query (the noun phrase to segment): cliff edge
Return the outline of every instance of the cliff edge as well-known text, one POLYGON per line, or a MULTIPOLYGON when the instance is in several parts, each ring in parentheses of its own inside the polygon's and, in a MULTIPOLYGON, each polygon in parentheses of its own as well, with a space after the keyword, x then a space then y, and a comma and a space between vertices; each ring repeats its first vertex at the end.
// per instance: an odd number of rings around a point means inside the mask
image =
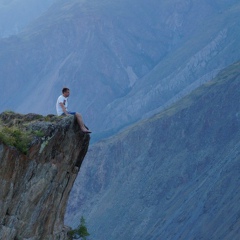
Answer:
POLYGON ((70 116, 62 118, 51 115, 44 117, 40 115, 32 114, 23 115, 11 112, 5 112, 0 115, 0 219, 0 239, 14 240, 18 239, 39 240, 53 240, 57 239, 61 240, 68 239, 67 236, 68 227, 64 226, 64 215, 69 194, 74 182, 76 178, 82 162, 87 152, 90 138, 89 135, 81 133, 78 125, 73 116, 70 116))

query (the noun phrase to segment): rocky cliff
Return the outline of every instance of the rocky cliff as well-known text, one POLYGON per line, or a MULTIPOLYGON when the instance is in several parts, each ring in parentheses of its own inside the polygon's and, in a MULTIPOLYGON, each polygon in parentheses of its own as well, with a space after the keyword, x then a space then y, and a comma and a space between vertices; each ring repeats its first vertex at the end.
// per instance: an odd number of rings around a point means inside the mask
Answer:
POLYGON ((51 116, 44 117, 39 115, 33 114, 22 115, 9 112, 5 112, 0 115, 0 203, 0 239, 5 239, 9 240, 14 239, 42 240, 67 239, 67 232, 68 228, 64 226, 63 220, 68 196, 88 148, 90 137, 81 132, 73 116, 62 118, 51 116))

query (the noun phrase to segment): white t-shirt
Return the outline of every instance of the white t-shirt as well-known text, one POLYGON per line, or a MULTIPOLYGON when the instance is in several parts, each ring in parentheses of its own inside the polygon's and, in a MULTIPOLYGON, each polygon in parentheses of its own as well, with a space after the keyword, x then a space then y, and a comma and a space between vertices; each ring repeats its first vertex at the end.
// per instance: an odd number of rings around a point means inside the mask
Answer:
POLYGON ((63 104, 65 107, 67 111, 68 103, 67 98, 62 95, 60 95, 57 100, 56 105, 56 109, 58 117, 59 116, 63 114, 64 113, 61 106, 60 107, 60 103, 64 103, 63 104))

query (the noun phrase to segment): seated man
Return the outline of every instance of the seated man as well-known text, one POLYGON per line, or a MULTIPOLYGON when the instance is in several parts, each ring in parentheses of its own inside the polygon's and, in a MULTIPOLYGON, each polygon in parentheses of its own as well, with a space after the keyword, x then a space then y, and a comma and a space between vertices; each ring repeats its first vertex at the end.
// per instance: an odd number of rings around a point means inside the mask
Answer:
POLYGON ((83 120, 80 114, 76 112, 72 112, 68 111, 67 106, 68 108, 68 98, 70 94, 70 90, 67 88, 63 88, 62 91, 62 95, 59 96, 57 100, 56 106, 57 114, 58 116, 65 115, 70 115, 68 114, 74 115, 76 116, 78 123, 82 132, 87 133, 91 133, 85 126, 83 122, 83 120))

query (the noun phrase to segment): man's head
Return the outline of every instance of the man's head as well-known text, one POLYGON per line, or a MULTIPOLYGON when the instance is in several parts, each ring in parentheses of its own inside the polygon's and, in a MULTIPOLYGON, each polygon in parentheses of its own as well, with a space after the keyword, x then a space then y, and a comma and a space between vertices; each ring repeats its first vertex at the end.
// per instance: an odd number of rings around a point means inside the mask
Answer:
POLYGON ((64 97, 68 97, 70 95, 70 91, 69 88, 64 87, 62 90, 62 93, 64 97))

